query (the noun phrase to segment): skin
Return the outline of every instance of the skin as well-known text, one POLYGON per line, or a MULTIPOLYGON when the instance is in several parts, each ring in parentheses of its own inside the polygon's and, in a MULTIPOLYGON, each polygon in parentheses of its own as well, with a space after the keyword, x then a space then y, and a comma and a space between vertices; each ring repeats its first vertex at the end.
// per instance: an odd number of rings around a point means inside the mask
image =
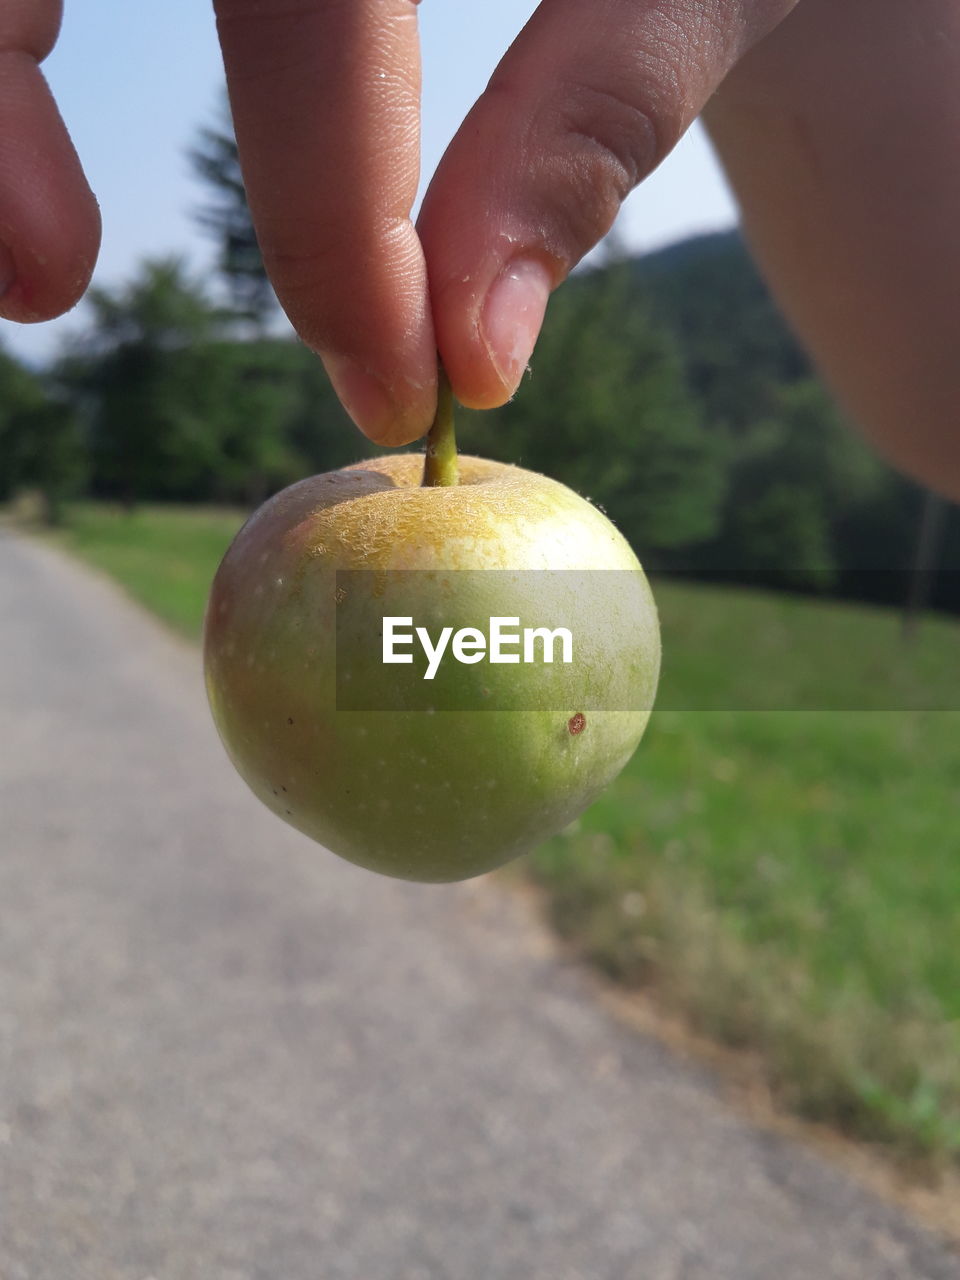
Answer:
MULTIPOLYGON (((624 196, 656 166, 702 109, 742 205, 749 236, 788 316, 864 432, 901 466, 948 496, 960 499, 960 433, 955 429, 957 314, 953 301, 960 293, 960 171, 953 160, 960 116, 960 9, 948 0, 544 0, 454 139, 431 184, 416 228, 410 219, 419 167, 419 60, 413 0, 215 0, 248 192, 268 269, 292 324, 323 359, 345 404, 362 430, 381 443, 405 444, 425 433, 435 408, 437 347, 459 399, 475 408, 499 405, 514 392, 536 339, 549 292, 608 229, 624 196)), ((57 0, 6 0, 0 11, 0 242, 0 312, 15 320, 47 319, 71 307, 85 288, 98 247, 98 212, 38 67, 55 38, 60 16, 57 0)))
POLYGON ((457 487, 421 487, 422 455, 396 454, 302 481, 266 502, 239 533, 216 574, 204 624, 204 663, 210 707, 229 756, 256 795, 280 817, 344 858, 385 874, 418 881, 453 881, 475 876, 523 853, 571 822, 625 766, 646 727, 659 673, 660 647, 656 610, 644 574, 628 544, 603 514, 557 481, 517 468, 463 456, 457 487), (521 617, 521 626, 569 625, 573 636, 571 664, 464 665, 448 657, 428 688, 416 666, 383 665, 380 639, 385 615, 408 617, 438 634, 440 626, 484 626, 491 616, 521 617), (360 709, 344 704, 354 689, 364 698, 360 709))

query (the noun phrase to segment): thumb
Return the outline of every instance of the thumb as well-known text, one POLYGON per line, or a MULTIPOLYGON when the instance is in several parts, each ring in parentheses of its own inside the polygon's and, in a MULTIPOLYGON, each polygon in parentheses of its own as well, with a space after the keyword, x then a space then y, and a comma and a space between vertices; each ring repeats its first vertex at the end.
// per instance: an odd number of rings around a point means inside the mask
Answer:
POLYGON ((670 152, 734 63, 791 10, 794 0, 598 0, 544 0, 505 57, 446 152, 425 197, 418 227, 427 262, 437 344, 457 397, 470 407, 487 408, 503 403, 516 391, 539 332, 549 293, 609 229, 624 198, 670 152))

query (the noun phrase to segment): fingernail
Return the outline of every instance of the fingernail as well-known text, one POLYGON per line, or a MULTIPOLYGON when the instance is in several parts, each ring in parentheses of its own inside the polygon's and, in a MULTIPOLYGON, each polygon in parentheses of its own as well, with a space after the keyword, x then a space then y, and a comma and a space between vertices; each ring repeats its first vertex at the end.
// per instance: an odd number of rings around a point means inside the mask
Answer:
POLYGON ((396 411, 393 401, 380 380, 349 357, 325 354, 322 358, 324 366, 337 394, 354 423, 367 435, 375 439, 382 437, 389 433, 396 411))
POLYGON ((543 264, 533 258, 518 258, 507 264, 489 291, 481 315, 481 333, 491 359, 504 385, 513 395, 525 371, 539 334, 551 288, 550 275, 543 264))
POLYGON ((0 242, 0 296, 2 296, 14 281, 16 274, 15 264, 12 255, 5 245, 0 242))

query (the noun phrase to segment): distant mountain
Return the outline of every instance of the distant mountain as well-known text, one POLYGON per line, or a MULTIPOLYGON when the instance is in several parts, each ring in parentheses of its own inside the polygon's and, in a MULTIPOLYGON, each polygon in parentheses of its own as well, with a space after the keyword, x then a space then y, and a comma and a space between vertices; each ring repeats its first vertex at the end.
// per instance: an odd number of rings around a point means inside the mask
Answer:
MULTIPOLYGON (((737 230, 692 237, 627 262, 639 300, 675 338, 688 381, 710 425, 726 430, 745 450, 751 466, 749 433, 768 416, 784 421, 784 405, 810 399, 817 376, 809 358, 789 328, 737 230)), ((735 445, 730 468, 730 515, 745 503, 750 509, 786 482, 803 484, 806 502, 816 487, 813 474, 835 472, 840 482, 824 505, 823 535, 832 547, 843 594, 899 602, 906 590, 903 575, 913 561, 924 499, 922 488, 873 461, 878 480, 871 495, 865 480, 872 454, 837 416, 837 431, 826 430, 830 442, 812 472, 800 477, 797 456, 797 428, 808 436, 815 423, 798 419, 754 491, 744 484, 744 464, 735 445), (864 491, 857 497, 851 480, 858 470, 864 491)), ((960 507, 950 504, 931 558, 941 569, 932 593, 939 606, 960 612, 960 507)), ((832 398, 823 391, 822 422, 832 398)))
POLYGON ((738 230, 693 237, 631 261, 631 271, 656 320, 669 328, 677 338, 690 386, 700 398, 712 422, 736 430, 746 428, 769 408, 777 389, 811 375, 810 361, 789 329, 748 252, 738 230))

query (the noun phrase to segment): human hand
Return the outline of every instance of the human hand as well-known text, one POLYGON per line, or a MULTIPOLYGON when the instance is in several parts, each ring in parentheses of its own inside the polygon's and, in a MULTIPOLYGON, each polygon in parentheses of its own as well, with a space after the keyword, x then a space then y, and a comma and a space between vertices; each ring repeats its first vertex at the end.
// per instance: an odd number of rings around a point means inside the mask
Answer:
MULTIPOLYGON (((247 188, 265 262, 282 304, 302 338, 320 354, 360 428, 384 444, 408 444, 426 431, 435 407, 437 348, 460 400, 473 407, 494 407, 514 393, 539 329, 548 293, 609 228, 624 195, 664 157, 701 109, 742 206, 747 236, 788 316, 853 418, 898 465, 951 497, 960 497, 960 434, 949 426, 955 421, 960 171, 951 161, 960 124, 960 13, 954 0, 802 0, 765 0, 544 0, 458 132, 431 182, 416 229, 410 219, 419 165, 419 64, 415 0, 215 0, 247 188)), ((51 318, 72 306, 88 283, 99 240, 98 210, 37 65, 51 48, 59 24, 60 0, 4 0, 0 25, 0 314, 21 321, 51 318)))
POLYGON ((277 9, 261 0, 214 0, 247 190, 267 268, 284 309, 305 341, 320 353, 336 387, 359 427, 381 443, 406 444, 426 432, 435 408, 437 349, 459 400, 477 409, 500 405, 515 392, 534 345, 550 291, 608 230, 623 198, 671 149, 735 61, 793 7, 794 0, 545 0, 514 44, 449 147, 429 187, 416 229, 409 218, 419 177, 419 55, 413 0, 307 0, 277 9))
MULTIPOLYGON (((435 408, 437 348, 460 400, 474 407, 501 404, 514 392, 531 353, 550 291, 608 229, 624 196, 673 146, 733 63, 795 4, 787 0, 545 0, 505 58, 448 150, 429 188, 417 229, 410 220, 419 177, 419 53, 414 0, 214 0, 245 180, 265 264, 284 310, 305 342, 320 354, 357 425, 381 443, 406 444, 426 432, 435 408)), ((0 231, 15 259, 15 280, 0 304, 8 319, 47 319, 73 305, 87 283, 100 236, 96 208, 37 65, 53 44, 60 16, 58 0, 6 0, 0 25, 6 70, 0 108, 0 231)))

